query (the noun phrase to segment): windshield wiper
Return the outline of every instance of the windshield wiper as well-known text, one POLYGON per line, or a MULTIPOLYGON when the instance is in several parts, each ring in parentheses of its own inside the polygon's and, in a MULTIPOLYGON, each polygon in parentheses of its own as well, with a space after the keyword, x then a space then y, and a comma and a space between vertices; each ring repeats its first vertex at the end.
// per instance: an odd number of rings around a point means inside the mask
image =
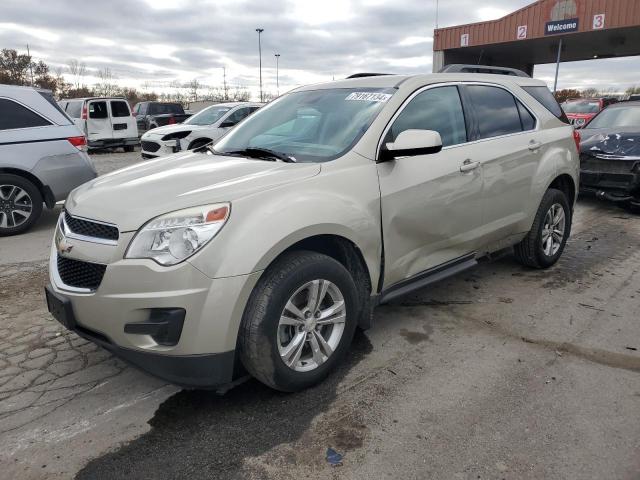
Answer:
POLYGON ((243 150, 227 152, 221 152, 222 154, 237 155, 242 155, 253 158, 260 158, 262 159, 271 157, 288 163, 296 163, 296 159, 284 153, 279 152, 272 150, 264 148, 256 147, 249 147, 243 150))

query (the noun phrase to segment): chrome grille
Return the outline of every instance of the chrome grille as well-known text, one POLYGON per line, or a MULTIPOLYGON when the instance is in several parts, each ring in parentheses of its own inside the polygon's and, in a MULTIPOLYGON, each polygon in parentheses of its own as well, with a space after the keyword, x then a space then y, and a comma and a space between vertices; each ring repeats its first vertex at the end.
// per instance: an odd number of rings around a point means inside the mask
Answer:
POLYGON ((117 241, 119 237, 119 232, 117 227, 115 226, 75 217, 71 216, 68 212, 65 211, 64 216, 65 223, 69 231, 64 233, 72 233, 83 236, 113 241, 117 241))

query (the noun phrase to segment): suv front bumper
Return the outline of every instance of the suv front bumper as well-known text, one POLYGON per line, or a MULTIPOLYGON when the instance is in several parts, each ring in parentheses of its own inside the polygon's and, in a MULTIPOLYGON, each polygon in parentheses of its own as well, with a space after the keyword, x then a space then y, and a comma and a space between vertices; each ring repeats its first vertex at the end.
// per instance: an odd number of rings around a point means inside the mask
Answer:
POLYGON ((116 355, 152 374, 176 384, 203 387, 214 387, 231 381, 234 376, 236 339, 245 304, 261 272, 225 278, 211 279, 188 262, 165 268, 150 260, 119 260, 131 236, 122 234, 122 244, 117 246, 101 245, 69 237, 64 241, 73 245, 72 253, 62 253, 63 257, 82 262, 101 260, 106 267, 101 281, 95 290, 83 291, 65 284, 58 270, 56 241, 52 247, 50 265, 50 284, 46 289, 48 308, 55 318, 72 331, 102 346, 116 355), (141 332, 139 326, 153 323, 155 312, 183 310, 181 331, 167 343, 150 334, 141 332))

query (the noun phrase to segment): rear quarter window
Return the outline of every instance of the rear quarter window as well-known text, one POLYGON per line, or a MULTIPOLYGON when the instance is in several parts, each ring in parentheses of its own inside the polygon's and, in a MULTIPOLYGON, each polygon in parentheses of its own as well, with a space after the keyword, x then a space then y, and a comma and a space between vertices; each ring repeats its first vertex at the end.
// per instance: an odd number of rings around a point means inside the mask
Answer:
POLYGON ((544 86, 523 86, 522 88, 561 121, 568 124, 570 123, 564 112, 549 89, 544 86))
POLYGON ((36 113, 12 100, 0 98, 0 130, 4 130, 26 128, 47 126, 53 124, 36 113))

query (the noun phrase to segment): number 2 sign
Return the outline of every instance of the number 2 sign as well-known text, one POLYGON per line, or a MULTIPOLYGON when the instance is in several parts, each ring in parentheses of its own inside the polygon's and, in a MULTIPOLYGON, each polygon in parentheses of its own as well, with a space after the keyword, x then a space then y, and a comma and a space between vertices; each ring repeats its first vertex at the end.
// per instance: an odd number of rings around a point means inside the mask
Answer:
POLYGON ((526 39, 527 37, 527 25, 517 26, 517 39, 526 39))
POLYGON ((592 28, 595 29, 603 29, 605 24, 605 14, 597 14, 593 16, 593 23, 592 28))

